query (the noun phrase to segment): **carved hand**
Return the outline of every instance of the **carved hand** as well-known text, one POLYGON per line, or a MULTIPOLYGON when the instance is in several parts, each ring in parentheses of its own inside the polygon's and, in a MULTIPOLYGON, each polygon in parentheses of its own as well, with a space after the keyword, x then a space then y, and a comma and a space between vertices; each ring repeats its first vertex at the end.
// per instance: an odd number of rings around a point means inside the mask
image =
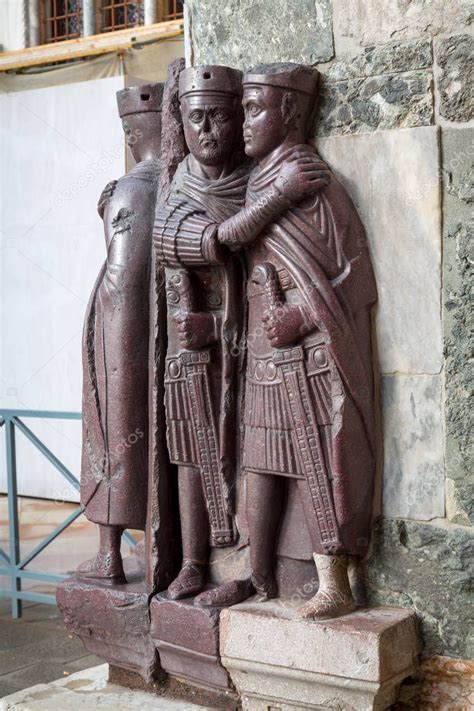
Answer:
POLYGON ((311 330, 311 326, 308 322, 302 307, 294 304, 283 304, 272 312, 265 312, 262 317, 263 327, 272 346, 276 348, 288 346, 294 344, 311 330))
POLYGON ((117 180, 113 180, 106 185, 102 192, 98 202, 97 209, 100 217, 103 218, 104 211, 108 201, 113 195, 117 184, 117 180))
POLYGON ((178 335, 182 346, 191 350, 197 350, 208 345, 217 340, 216 327, 216 322, 212 314, 204 312, 182 312, 175 316, 175 321, 177 325, 178 335))
POLYGON ((329 183, 331 178, 329 169, 324 162, 312 152, 308 151, 296 151, 287 159, 282 164, 275 182, 275 186, 280 192, 285 197, 292 203, 297 203, 312 195, 324 187, 329 183))

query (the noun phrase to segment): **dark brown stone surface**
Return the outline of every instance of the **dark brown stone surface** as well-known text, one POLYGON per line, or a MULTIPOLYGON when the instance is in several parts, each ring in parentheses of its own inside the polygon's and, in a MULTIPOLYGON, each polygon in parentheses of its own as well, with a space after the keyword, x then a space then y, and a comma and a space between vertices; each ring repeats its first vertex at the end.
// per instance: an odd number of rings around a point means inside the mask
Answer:
POLYGON ((148 682, 162 678, 163 674, 150 634, 150 628, 148 599, 143 580, 137 577, 136 581, 121 585, 107 583, 94 580, 82 580, 76 577, 65 580, 57 588, 57 603, 63 615, 67 629, 79 637, 88 651, 106 659, 110 663, 138 673, 148 682))
POLYGON ((150 606, 151 636, 158 651, 163 669, 172 676, 213 690, 229 692, 232 696, 233 688, 227 673, 220 662, 219 641, 219 608, 207 608, 196 606, 192 597, 179 601, 168 600, 165 592, 153 598, 150 606))
POLYGON ((171 700, 180 700, 200 705, 206 709, 219 709, 223 711, 238 711, 242 708, 233 690, 223 691, 213 690, 186 683, 176 678, 169 676, 159 682, 145 682, 141 676, 134 672, 110 664, 109 673, 109 682, 131 689, 146 691, 171 700))
MULTIPOLYGON (((348 614, 356 607, 347 572, 349 559, 365 555, 370 536, 375 450, 371 312, 378 295, 364 228, 347 193, 308 141, 320 88, 320 74, 310 65, 280 63, 255 67, 244 74, 230 67, 211 65, 184 68, 179 60, 171 65, 165 92, 166 119, 161 160, 161 87, 150 85, 123 90, 118 101, 126 135, 138 163, 127 176, 105 189, 99 207, 105 226, 109 254, 88 307, 84 343, 84 419, 82 500, 87 516, 100 526, 100 554, 79 568, 79 576, 61 584, 57 598, 69 629, 81 637, 87 649, 151 682, 164 672, 236 703, 237 698, 219 656, 220 610, 255 595, 256 605, 279 595, 293 600, 301 617, 326 619, 348 614), (144 576, 122 570, 120 536, 130 526, 145 528, 144 576), (250 574, 236 575, 236 555, 249 539, 250 574), (114 446, 139 414, 142 439, 114 446), (221 549, 219 579, 213 576, 214 549, 221 549), (160 173, 163 194, 156 195, 160 173), (141 127, 141 139, 130 142, 141 127)), ((397 103, 411 86, 401 77, 381 88, 374 80, 363 89, 369 96, 381 92, 388 103, 397 103)))

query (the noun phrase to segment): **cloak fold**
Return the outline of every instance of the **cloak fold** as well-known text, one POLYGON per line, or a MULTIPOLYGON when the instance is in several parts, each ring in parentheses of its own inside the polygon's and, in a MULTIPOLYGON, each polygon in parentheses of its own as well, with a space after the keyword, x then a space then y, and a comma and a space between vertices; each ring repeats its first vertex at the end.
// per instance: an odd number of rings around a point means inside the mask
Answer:
MULTIPOLYGON (((287 211, 277 222, 269 225, 259 241, 285 266, 297 287, 310 320, 325 334, 325 343, 343 383, 343 392, 333 397, 331 445, 331 473, 335 506, 342 539, 348 552, 360 553, 368 544, 375 459, 374 424, 374 391, 370 331, 370 311, 377 299, 376 286, 364 230, 353 203, 333 176, 330 184, 314 196, 287 211)), ((247 202, 253 201, 273 184, 283 160, 299 146, 284 153, 262 170, 256 169, 250 178, 247 202)))
POLYGON ((126 528, 144 528, 146 519, 148 418, 147 407, 148 374, 147 359, 149 324, 148 285, 152 225, 160 165, 159 161, 145 161, 136 165, 126 176, 106 187, 99 202, 99 211, 103 216, 107 243, 107 258, 98 275, 87 308, 83 336, 83 445, 81 475, 81 503, 89 520, 99 524, 120 526, 126 528))

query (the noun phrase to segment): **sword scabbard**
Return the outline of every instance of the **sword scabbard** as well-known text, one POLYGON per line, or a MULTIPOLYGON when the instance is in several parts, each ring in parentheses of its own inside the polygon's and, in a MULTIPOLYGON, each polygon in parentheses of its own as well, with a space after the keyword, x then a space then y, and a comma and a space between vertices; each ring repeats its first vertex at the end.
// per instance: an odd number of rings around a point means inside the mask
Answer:
MULTIPOLYGON (((229 512, 226 499, 224 475, 220 460, 218 431, 214 412, 209 367, 211 360, 211 353, 209 349, 183 350, 180 354, 180 360, 184 370, 189 403, 194 420, 193 426, 204 492, 208 510, 212 542, 215 547, 229 546, 234 542, 235 534, 232 517, 229 512)), ((182 311, 189 312, 194 311, 194 300, 191 280, 188 271, 182 270, 171 278, 172 286, 179 295, 179 304, 182 311)))
MULTIPOLYGON (((341 547, 337 518, 333 498, 332 487, 328 474, 319 432, 317 420, 310 392, 304 350, 301 346, 274 349, 273 360, 281 376, 285 396, 292 420, 296 453, 310 493, 312 506, 319 530, 322 546, 329 553, 333 553, 341 547)), ((271 263, 266 262, 255 267, 252 273, 252 279, 264 289, 269 310, 272 314, 282 303, 281 290, 276 269, 271 263)))

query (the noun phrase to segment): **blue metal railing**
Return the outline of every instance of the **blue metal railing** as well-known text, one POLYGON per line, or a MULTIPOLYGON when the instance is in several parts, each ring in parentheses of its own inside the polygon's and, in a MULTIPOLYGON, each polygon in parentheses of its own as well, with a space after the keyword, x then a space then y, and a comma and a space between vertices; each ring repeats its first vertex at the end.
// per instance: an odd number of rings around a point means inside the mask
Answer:
MULTIPOLYGON (((26 571, 25 567, 82 514, 79 506, 31 551, 22 558, 20 548, 20 526, 18 510, 17 474, 15 430, 21 431, 27 438, 76 490, 80 491, 80 482, 67 468, 29 428, 20 418, 31 418, 81 420, 81 413, 73 412, 0 409, 0 427, 5 426, 9 533, 9 554, 0 547, 0 576, 10 576, 12 589, 0 588, 0 597, 11 597, 12 617, 19 618, 22 614, 22 601, 25 600, 56 605, 55 596, 21 589, 22 579, 32 579, 40 582, 57 583, 67 576, 38 571, 26 571)), ((135 548, 136 542, 129 532, 125 532, 124 536, 131 547, 135 548)))

